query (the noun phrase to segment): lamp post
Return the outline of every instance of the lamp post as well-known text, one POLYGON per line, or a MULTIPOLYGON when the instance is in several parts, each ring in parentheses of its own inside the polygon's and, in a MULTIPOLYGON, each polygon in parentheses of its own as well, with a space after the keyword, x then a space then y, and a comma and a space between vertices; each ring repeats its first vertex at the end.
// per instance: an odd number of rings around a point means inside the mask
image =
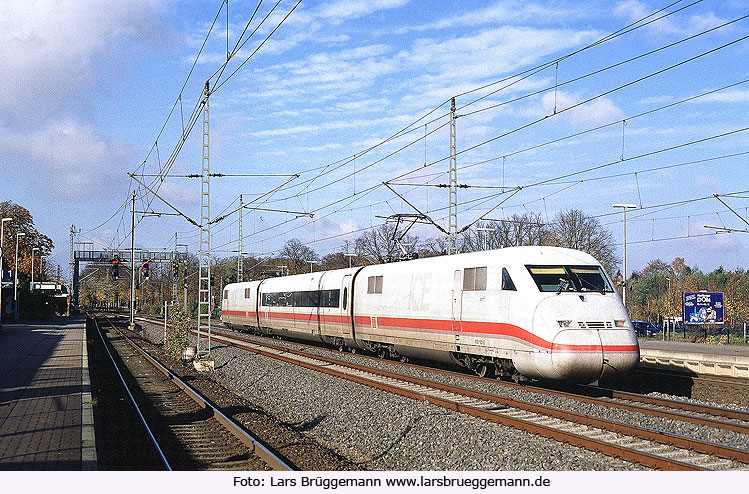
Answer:
POLYGON ((350 253, 345 253, 344 256, 347 257, 348 257, 349 263, 349 268, 353 267, 352 266, 352 258, 356 256, 356 254, 350 253))
POLYGON ((34 287, 34 252, 40 250, 38 247, 34 247, 33 249, 32 247, 31 258, 31 278, 30 291, 33 291, 34 287))
POLYGON ((18 296, 17 292, 18 284, 18 260, 19 236, 25 236, 25 232, 16 232, 15 258, 14 286, 14 321, 18 322, 19 318, 18 313, 18 296))
POLYGON ((623 273, 622 296, 623 302, 626 310, 626 294, 627 272, 627 261, 626 238, 626 209, 634 209, 638 207, 634 204, 613 204, 612 207, 617 208, 622 208, 623 212, 623 273))
POLYGON ((2 292, 3 265, 3 250, 4 228, 4 223, 13 219, 8 217, 9 218, 2 218, 0 221, 0 330, 2 327, 2 313, 4 309, 3 303, 2 292))
POLYGON ((315 260, 306 260, 305 262, 309 263, 310 265, 310 273, 314 272, 313 271, 313 265, 317 263, 316 262, 315 260))
POLYGON ((488 236, 488 232, 494 231, 494 228, 483 227, 479 227, 476 229, 478 232, 482 232, 484 233, 483 238, 483 246, 482 250, 487 250, 488 236))

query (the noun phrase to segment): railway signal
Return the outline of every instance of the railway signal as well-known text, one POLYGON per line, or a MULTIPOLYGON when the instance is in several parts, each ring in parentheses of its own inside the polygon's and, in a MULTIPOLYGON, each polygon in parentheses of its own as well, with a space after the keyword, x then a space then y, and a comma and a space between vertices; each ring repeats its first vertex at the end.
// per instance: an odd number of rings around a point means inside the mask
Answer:
POLYGON ((149 280, 149 260, 145 260, 143 261, 142 270, 143 276, 145 280, 149 280))
POLYGON ((112 265, 111 270, 112 277, 115 281, 119 279, 119 262, 120 262, 119 258, 115 257, 112 261, 112 265))

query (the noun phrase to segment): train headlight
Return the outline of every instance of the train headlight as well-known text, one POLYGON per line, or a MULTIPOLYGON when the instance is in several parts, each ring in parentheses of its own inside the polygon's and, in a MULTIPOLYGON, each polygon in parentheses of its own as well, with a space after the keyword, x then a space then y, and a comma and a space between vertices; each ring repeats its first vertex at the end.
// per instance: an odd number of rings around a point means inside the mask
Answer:
POLYGON ((571 320, 557 320, 559 327, 564 328, 569 328, 572 322, 571 320))
POLYGON ((626 321, 624 320, 614 320, 614 324, 616 328, 624 328, 626 323, 626 321))

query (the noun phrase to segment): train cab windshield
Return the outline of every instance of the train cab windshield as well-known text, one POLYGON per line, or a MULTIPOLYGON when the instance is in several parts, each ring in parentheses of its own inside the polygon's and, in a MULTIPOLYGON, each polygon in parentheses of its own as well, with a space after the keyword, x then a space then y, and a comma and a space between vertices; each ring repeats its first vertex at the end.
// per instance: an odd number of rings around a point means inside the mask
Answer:
POLYGON ((602 293, 613 292, 612 287, 600 266, 572 266, 526 265, 528 271, 541 292, 588 292, 593 291, 602 293))

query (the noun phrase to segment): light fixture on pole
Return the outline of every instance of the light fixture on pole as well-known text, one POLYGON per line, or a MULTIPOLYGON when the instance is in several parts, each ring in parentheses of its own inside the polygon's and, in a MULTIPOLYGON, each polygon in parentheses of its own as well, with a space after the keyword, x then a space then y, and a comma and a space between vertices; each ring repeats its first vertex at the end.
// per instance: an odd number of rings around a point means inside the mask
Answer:
POLYGON ((623 272, 622 279, 623 277, 622 290, 622 299, 626 310, 626 294, 627 272, 627 257, 626 234, 626 213, 627 209, 636 209, 638 205, 632 204, 613 204, 612 207, 617 208, 622 208, 623 212, 623 272))
POLYGON ((313 264, 316 264, 317 261, 313 260, 306 260, 305 262, 309 263, 310 265, 310 273, 314 272, 313 271, 313 264))
POLYGON ((40 250, 38 247, 33 247, 31 253, 31 278, 30 291, 33 291, 34 287, 34 252, 40 250))
POLYGON ((344 253, 344 256, 349 258, 349 268, 353 267, 352 266, 352 258, 357 256, 355 255, 357 254, 349 253, 344 253))
POLYGON ((13 219, 8 217, 0 219, 0 330, 2 327, 2 313, 4 309, 3 301, 2 296, 2 289, 3 267, 3 250, 4 228, 4 223, 13 219))
POLYGON ((18 284, 18 259, 19 237, 27 235, 23 232, 17 232, 16 235, 15 258, 14 286, 14 319, 17 323, 19 319, 18 312, 18 296, 17 292, 18 284))
POLYGON ((482 232, 484 233, 483 238, 483 245, 482 250, 487 250, 488 238, 488 232, 491 232, 495 230, 494 228, 484 227, 478 227, 476 232, 482 232))

